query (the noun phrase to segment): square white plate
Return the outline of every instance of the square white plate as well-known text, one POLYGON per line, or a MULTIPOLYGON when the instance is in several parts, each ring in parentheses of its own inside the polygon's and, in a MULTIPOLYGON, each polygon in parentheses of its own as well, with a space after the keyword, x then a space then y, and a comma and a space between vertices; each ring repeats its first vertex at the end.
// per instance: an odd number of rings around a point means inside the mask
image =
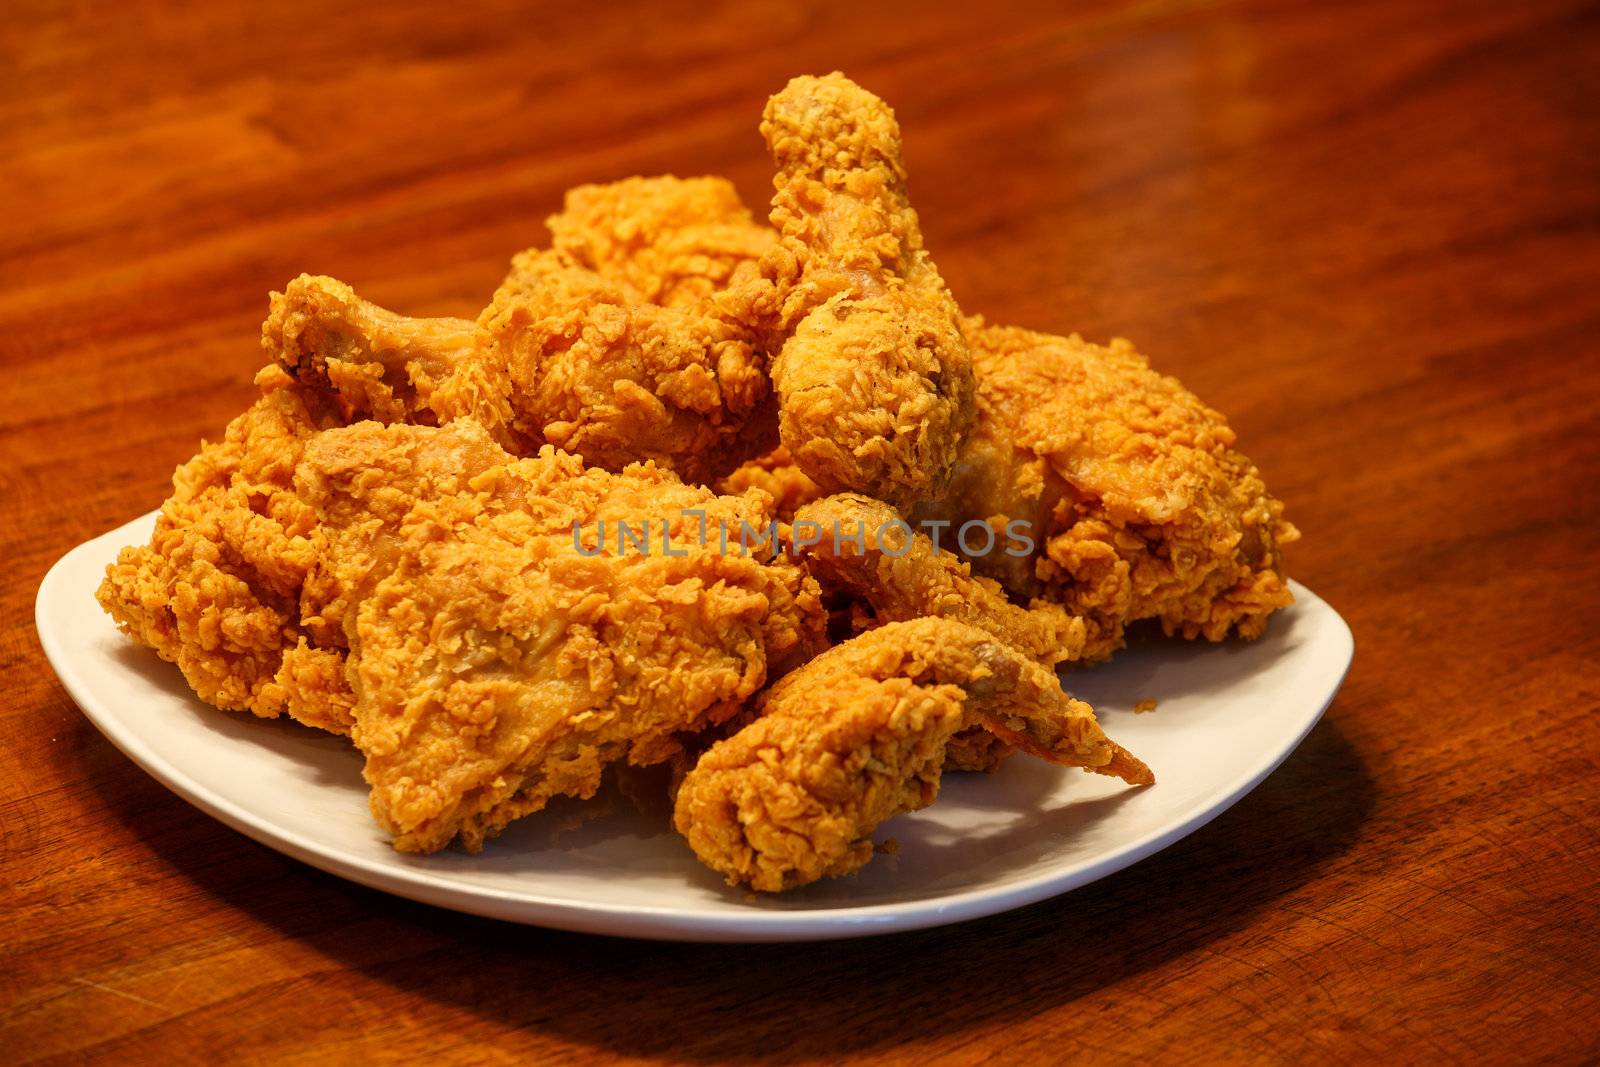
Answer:
POLYGON ((1300 742, 1332 699, 1353 657, 1353 635, 1335 610, 1296 583, 1297 604, 1274 617, 1265 636, 1255 643, 1147 642, 1122 652, 1111 664, 1065 676, 1068 688, 1094 705, 1107 732, 1151 765, 1159 781, 1151 788, 1131 789, 1112 779, 1015 757, 993 775, 948 774, 934 807, 887 822, 877 835, 900 846, 853 875, 773 897, 730 889, 699 863, 669 827, 622 806, 574 827, 583 806, 569 801, 515 824, 477 856, 454 851, 423 857, 395 853, 369 816, 359 754, 346 740, 293 724, 218 711, 193 697, 177 669, 119 633, 92 595, 121 546, 147 541, 153 513, 77 547, 54 565, 40 586, 35 614, 41 643, 66 688, 96 726, 142 768, 200 809, 261 843, 342 877, 420 901, 486 916, 572 930, 676 940, 763 941, 841 938, 935 926, 999 912, 1070 890, 1135 863, 1205 824, 1262 781, 1300 742), (1159 699, 1157 711, 1135 715, 1130 708, 1146 696, 1159 699))

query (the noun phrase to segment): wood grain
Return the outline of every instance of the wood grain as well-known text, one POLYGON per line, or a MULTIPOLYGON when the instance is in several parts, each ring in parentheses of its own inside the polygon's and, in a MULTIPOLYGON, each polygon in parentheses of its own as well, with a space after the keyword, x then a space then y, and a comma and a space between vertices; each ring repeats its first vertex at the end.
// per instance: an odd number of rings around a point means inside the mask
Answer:
POLYGON ((303 1, 236 5, 19 2, 0 24, 0 382, 0 667, 0 1056, 12 1061, 695 1061, 863 1062, 1424 1061, 1590 1061, 1600 1056, 1600 627, 1600 12, 1576 3, 1190 3, 982 5, 546 5, 398 2, 335 14, 303 1), (229 831, 162 790, 89 727, 45 665, 30 619, 38 579, 63 550, 158 504, 173 467, 247 402, 266 292, 304 269, 344 277, 373 299, 411 312, 472 314, 569 185, 637 173, 726 173, 758 204, 768 179, 755 124, 765 97, 793 74, 841 67, 897 105, 928 240, 965 308, 1041 329, 1127 336, 1225 412, 1304 532, 1290 569, 1344 613, 1358 637, 1356 665, 1324 723, 1269 782, 1205 830, 1145 863, 1064 898, 955 928, 850 944, 737 948, 653 945, 511 927, 411 905, 322 875, 229 831))

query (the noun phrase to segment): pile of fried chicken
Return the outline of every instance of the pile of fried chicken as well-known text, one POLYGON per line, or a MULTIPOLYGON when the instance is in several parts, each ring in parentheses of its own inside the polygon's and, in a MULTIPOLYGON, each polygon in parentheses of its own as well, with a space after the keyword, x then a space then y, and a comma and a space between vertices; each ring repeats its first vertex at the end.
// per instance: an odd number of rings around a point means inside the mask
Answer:
POLYGON ((337 280, 303 275, 271 297, 257 401, 178 470, 150 542, 123 550, 97 594, 125 633, 177 665, 201 700, 347 735, 364 755, 374 817, 400 850, 478 849, 506 825, 561 796, 591 797, 609 775, 627 795, 668 795, 675 825, 697 856, 733 884, 776 892, 855 870, 870 860, 879 823, 934 802, 943 770, 990 770, 1015 752, 1148 785, 1151 770, 1104 734, 1090 707, 1064 692, 1058 671, 1106 660, 1138 619, 1185 638, 1255 637, 1290 598, 1279 547, 1297 536, 1221 416, 1119 339, 1107 347, 964 316, 925 248, 907 193, 898 125, 885 103, 839 74, 795 79, 767 103, 761 129, 776 169, 769 226, 756 222, 725 179, 658 177, 574 188, 550 223, 551 247, 522 252, 478 320, 407 318, 367 303, 337 280), (1030 532, 1023 552, 972 547, 971 529, 1030 532), (612 533, 649 522, 649 537, 627 544, 612 533), (726 531, 776 530, 755 545, 726 531))

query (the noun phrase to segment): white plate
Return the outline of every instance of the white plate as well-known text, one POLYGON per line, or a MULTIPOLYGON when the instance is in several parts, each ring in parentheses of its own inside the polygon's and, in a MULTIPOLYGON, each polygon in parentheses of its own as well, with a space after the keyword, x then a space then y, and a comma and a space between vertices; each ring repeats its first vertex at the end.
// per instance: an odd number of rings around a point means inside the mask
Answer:
POLYGON ((1297 604, 1274 618, 1265 637, 1254 643, 1147 642, 1123 652, 1111 664, 1067 676, 1068 687, 1095 705, 1107 732, 1150 764, 1159 782, 1145 789, 1019 757, 992 775, 949 775, 934 807, 886 823, 876 836, 898 841, 898 853, 878 856, 860 873, 775 897, 730 890, 665 826, 618 805, 610 814, 573 826, 584 806, 567 801, 515 824, 477 856, 454 851, 423 857, 395 853, 369 817, 359 755, 345 740, 294 724, 217 711, 194 698, 176 669, 120 634, 92 597, 119 547, 148 540, 153 514, 70 550, 45 576, 35 609, 41 643, 66 688, 98 728, 141 767, 200 809, 264 844, 336 875, 420 901, 486 916, 566 929, 650 938, 716 941, 766 941, 841 938, 935 926, 1015 908, 1070 890, 1135 863, 1204 825, 1264 779, 1296 747, 1332 699, 1353 656, 1352 634, 1333 608, 1296 583, 1297 604), (1159 699, 1158 711, 1135 715, 1130 707, 1145 696, 1159 699))

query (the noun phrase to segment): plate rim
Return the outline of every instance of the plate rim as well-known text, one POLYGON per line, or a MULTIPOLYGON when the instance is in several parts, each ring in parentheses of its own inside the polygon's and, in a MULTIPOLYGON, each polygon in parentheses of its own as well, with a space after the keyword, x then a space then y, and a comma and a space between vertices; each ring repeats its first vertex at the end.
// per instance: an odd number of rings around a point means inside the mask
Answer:
POLYGON ((1150 831, 1081 866, 1036 874, 996 887, 979 887, 911 903, 829 907, 783 912, 753 910, 746 914, 701 911, 682 907, 578 902, 460 882, 446 873, 385 865, 279 829, 266 817, 245 808, 186 775, 99 701, 86 684, 51 612, 67 599, 58 591, 81 556, 97 555, 105 541, 145 531, 128 543, 145 541, 158 513, 154 511, 72 547, 54 562, 42 579, 35 600, 35 625, 45 656, 70 697, 89 721, 139 768, 194 807, 258 843, 338 877, 423 903, 490 918, 585 933, 672 941, 759 942, 827 940, 911 931, 989 916, 1052 898, 1127 868, 1202 828, 1252 791, 1297 749, 1340 691, 1354 657, 1354 637, 1347 622, 1327 602, 1299 582, 1288 580, 1297 602, 1326 612, 1333 638, 1343 647, 1343 664, 1313 713, 1304 713, 1289 742, 1248 763, 1248 770, 1226 780, 1178 822, 1150 831))

